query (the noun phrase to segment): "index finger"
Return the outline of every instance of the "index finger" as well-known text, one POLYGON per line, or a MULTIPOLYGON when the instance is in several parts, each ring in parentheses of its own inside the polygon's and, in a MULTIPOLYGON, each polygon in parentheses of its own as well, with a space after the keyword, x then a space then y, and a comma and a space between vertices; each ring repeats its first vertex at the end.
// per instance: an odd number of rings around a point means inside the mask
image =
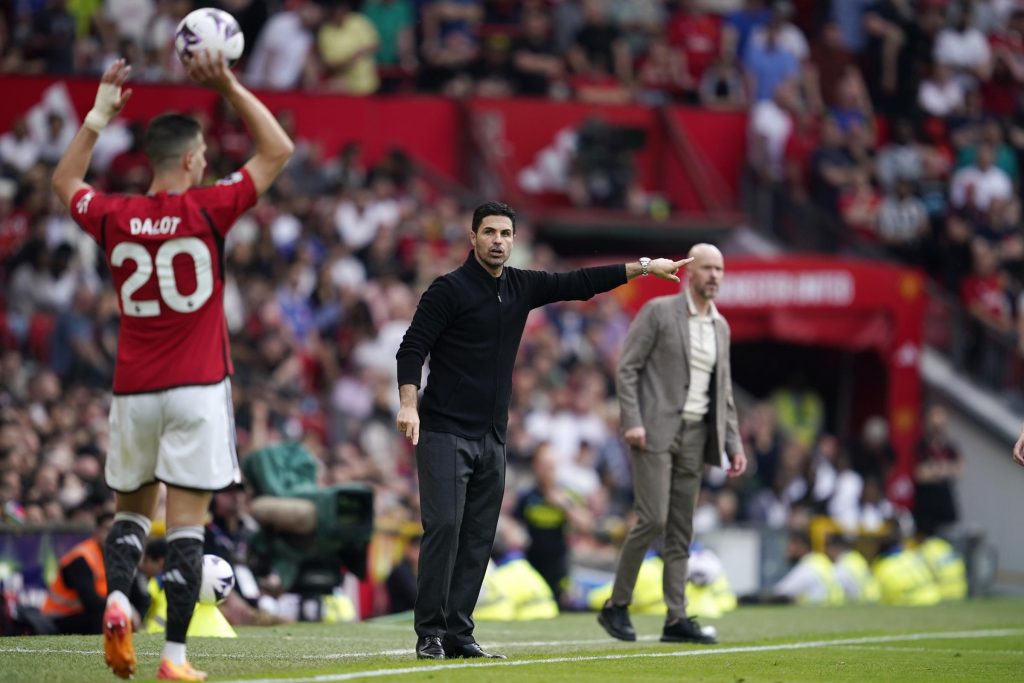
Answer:
POLYGON ((676 268, 682 267, 688 264, 694 260, 694 257, 689 257, 676 261, 674 264, 676 268))
POLYGON ((419 433, 419 424, 417 423, 413 425, 413 431, 412 442, 413 446, 418 445, 419 433))

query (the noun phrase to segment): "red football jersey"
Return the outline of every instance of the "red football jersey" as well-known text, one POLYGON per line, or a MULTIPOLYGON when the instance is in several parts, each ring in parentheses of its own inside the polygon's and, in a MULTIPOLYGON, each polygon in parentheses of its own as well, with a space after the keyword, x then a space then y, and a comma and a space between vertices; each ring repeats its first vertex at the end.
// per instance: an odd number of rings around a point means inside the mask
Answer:
POLYGON ((213 186, 192 188, 182 194, 130 195, 105 194, 86 187, 75 194, 70 205, 72 218, 97 241, 106 255, 121 309, 120 332, 113 387, 115 394, 146 393, 175 387, 217 383, 233 372, 223 305, 225 236, 239 216, 255 204, 258 195, 249 174, 244 169, 225 178, 213 186))

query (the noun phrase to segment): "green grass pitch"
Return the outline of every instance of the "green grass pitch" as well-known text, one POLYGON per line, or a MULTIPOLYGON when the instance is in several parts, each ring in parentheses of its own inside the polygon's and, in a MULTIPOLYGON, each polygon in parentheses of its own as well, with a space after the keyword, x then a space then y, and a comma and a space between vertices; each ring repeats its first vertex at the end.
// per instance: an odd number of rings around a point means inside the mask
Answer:
MULTIPOLYGON (((990 682, 1024 680, 1024 599, 991 599, 921 608, 858 607, 829 608, 745 607, 715 622, 721 643, 715 646, 659 644, 660 618, 635 617, 639 642, 623 643, 607 638, 592 614, 570 614, 551 621, 477 624, 477 637, 483 645, 509 655, 509 661, 418 662, 411 653, 414 640, 411 621, 391 618, 346 625, 304 624, 278 627, 241 629, 237 640, 191 638, 189 647, 192 664, 209 672, 211 681, 254 680, 283 683, 382 680, 412 682, 563 681, 715 681, 738 683, 765 681, 928 681, 990 682)), ((100 637, 0 638, 0 682, 84 683, 116 680, 103 666, 100 637)), ((135 639, 140 661, 138 680, 151 680, 155 675, 162 639, 142 634, 135 639)))

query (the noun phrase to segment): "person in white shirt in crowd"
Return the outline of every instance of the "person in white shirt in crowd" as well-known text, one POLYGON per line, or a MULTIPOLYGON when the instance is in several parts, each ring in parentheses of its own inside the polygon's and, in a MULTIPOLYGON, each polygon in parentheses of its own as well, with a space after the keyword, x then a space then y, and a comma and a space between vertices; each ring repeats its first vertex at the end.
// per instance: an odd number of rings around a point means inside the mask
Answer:
POLYGON ((348 248, 357 252, 369 246, 374 240, 381 229, 396 227, 402 214, 399 202, 392 198, 376 196, 371 188, 357 188, 346 195, 338 204, 334 214, 334 222, 339 235, 348 248))
POLYGON ((41 149, 39 143, 30 133, 26 120, 18 117, 13 123, 10 130, 0 135, 0 166, 10 168, 19 174, 23 174, 36 164, 39 159, 41 149))
POLYGON ((920 83, 918 94, 918 104, 927 114, 941 118, 947 117, 961 110, 965 106, 967 90, 961 80, 955 78, 953 70, 950 66, 940 63, 935 63, 932 67, 931 75, 920 83))
MULTIPOLYGON (((781 49, 793 55, 799 63, 807 60, 810 52, 809 45, 801 29, 790 21, 794 11, 793 3, 785 0, 774 3, 770 25, 776 32, 776 41, 781 49)), ((750 41, 759 48, 763 48, 767 40, 766 35, 769 29, 764 26, 759 26, 751 32, 750 41)))
POLYGON ((283 90, 300 88, 314 42, 313 29, 320 24, 323 12, 319 4, 310 0, 288 0, 281 12, 273 14, 260 33, 246 67, 245 80, 250 87, 283 90))
POLYGON ((971 208, 984 212, 988 211, 994 201, 1008 201, 1013 197, 1014 191, 1013 184, 1007 173, 994 165, 995 154, 992 145, 988 143, 981 143, 978 147, 975 165, 961 168, 952 177, 950 191, 950 203, 957 209, 971 208))
POLYGON ((965 11, 960 11, 953 23, 940 31, 934 45, 933 56, 935 63, 952 67, 958 79, 968 87, 988 78, 991 68, 991 51, 986 35, 970 24, 970 15, 965 11))

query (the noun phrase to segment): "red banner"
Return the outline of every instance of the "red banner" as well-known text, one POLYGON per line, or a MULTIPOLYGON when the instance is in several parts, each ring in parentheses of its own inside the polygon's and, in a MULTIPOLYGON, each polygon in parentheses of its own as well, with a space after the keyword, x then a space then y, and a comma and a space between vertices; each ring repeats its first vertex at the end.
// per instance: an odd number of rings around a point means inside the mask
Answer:
MULTIPOLYGON (((326 155, 333 156, 346 142, 357 141, 362 144, 366 160, 372 164, 390 149, 397 147, 452 178, 459 177, 460 170, 457 140, 459 131, 456 101, 441 98, 421 97, 361 98, 322 94, 260 92, 261 99, 275 114, 287 109, 294 115, 298 137, 321 141, 326 155)), ((42 104, 49 88, 65 86, 80 120, 90 110, 95 97, 97 82, 91 79, 63 79, 5 75, 0 78, 0 88, 4 93, 4 101, 0 111, 0 131, 7 131, 15 119, 27 113, 31 108, 42 104)), ((214 91, 190 85, 141 84, 132 83, 133 94, 122 116, 127 121, 145 121, 168 110, 186 113, 200 112, 212 117, 219 99, 214 91)))
MULTIPOLYGON (((716 302, 730 324, 734 341, 774 341, 875 352, 880 356, 887 371, 886 386, 878 388, 890 426, 891 439, 899 458, 897 470, 887 486, 890 498, 905 505, 912 496, 911 473, 922 407, 920 360, 926 299, 923 275, 914 269, 879 263, 823 258, 787 258, 775 260, 727 259, 725 279, 716 302)), ((651 278, 643 278, 621 291, 634 312, 651 297, 679 293, 679 285, 651 278)))
MULTIPOLYGON (((359 98, 330 94, 260 92, 260 97, 275 114, 288 109, 294 116, 298 137, 321 141, 326 155, 334 155, 346 142, 361 141, 367 162, 372 163, 390 149, 396 147, 454 179, 473 184, 463 171, 468 167, 463 156, 466 122, 455 99, 404 96, 359 98)), ((555 146, 559 132, 576 130, 586 119, 596 116, 611 124, 643 130, 644 141, 634 160, 638 180, 647 191, 665 194, 680 211, 701 213, 707 208, 691 176, 699 171, 684 169, 657 110, 640 106, 602 106, 528 99, 474 99, 469 105, 472 116, 485 119, 485 143, 494 147, 512 182, 517 182, 522 171, 536 165, 541 154, 555 146)), ((746 114, 675 107, 666 114, 688 139, 694 163, 718 175, 729 197, 723 197, 732 209, 738 205, 739 184, 746 150, 746 114)), ((0 77, 4 98, 0 113, 0 131, 9 130, 14 120, 47 101, 68 97, 80 120, 92 106, 96 88, 95 79, 5 75, 0 77)), ((192 85, 131 83, 134 93, 124 112, 124 120, 144 121, 169 110, 213 116, 219 99, 215 92, 192 85)))

